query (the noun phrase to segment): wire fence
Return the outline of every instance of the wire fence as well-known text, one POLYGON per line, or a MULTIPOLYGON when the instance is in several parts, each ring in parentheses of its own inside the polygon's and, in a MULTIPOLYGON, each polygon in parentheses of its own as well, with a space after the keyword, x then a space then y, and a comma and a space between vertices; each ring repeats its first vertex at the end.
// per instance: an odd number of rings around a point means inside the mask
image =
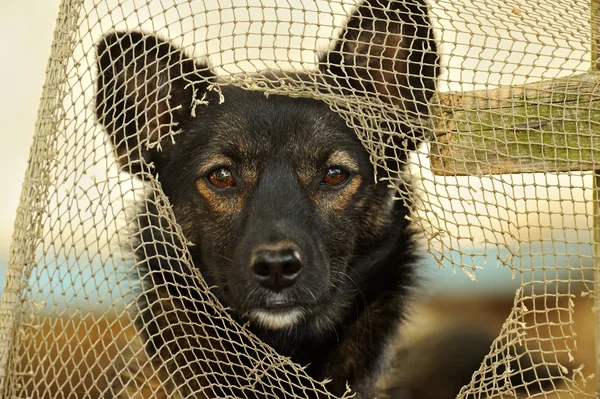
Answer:
MULTIPOLYGON (((385 85, 385 95, 369 98, 333 88, 322 76, 318 56, 330 48, 359 4, 349 0, 327 1, 224 0, 210 1, 62 0, 13 238, 0 309, 0 386, 4 397, 24 398, 95 397, 220 397, 232 395, 231 380, 249 397, 283 397, 295 388, 298 397, 332 397, 325 383, 315 380, 304 368, 277 352, 233 318, 196 271, 185 277, 180 300, 193 298, 195 312, 203 315, 204 325, 186 324, 186 313, 173 313, 181 321, 181 333, 208 338, 202 359, 192 359, 204 373, 191 377, 182 369, 165 369, 147 356, 134 323, 144 292, 137 279, 136 236, 129 227, 139 210, 161 221, 153 245, 166 247, 169 261, 192 265, 189 242, 158 180, 149 173, 144 180, 134 178, 118 164, 179 134, 175 125, 128 152, 115 154, 103 123, 97 116, 98 46, 110 31, 144 32, 145 37, 158 36, 199 62, 205 59, 214 75, 206 75, 209 96, 188 99, 203 108, 208 97, 228 102, 227 87, 236 86, 270 95, 315 98, 324 102, 356 132, 376 168, 375 178, 395 186, 397 199, 413 209, 410 220, 422 236, 423 247, 439 263, 476 279, 480 268, 508 268, 521 286, 516 292, 513 309, 478 371, 460 393, 459 398, 517 396, 520 389, 528 397, 596 397, 594 370, 577 363, 578 352, 599 349, 577 347, 574 326, 575 305, 583 298, 597 304, 599 273, 597 258, 598 233, 599 103, 597 61, 597 1, 559 0, 401 1, 397 4, 423 5, 430 16, 442 59, 436 94, 428 104, 426 87, 406 97, 406 87, 390 85, 385 70, 387 52, 364 62, 374 70, 356 77, 365 89, 385 85), (427 142, 405 157, 413 137, 405 133, 400 142, 391 139, 398 123, 424 133, 427 142), (533 371, 539 392, 529 392, 532 382, 514 383, 514 376, 533 371), (407 181, 393 177, 397 164, 406 165, 407 181), (211 341, 217 330, 228 339, 211 341), (515 360, 530 369, 512 369, 515 360), (559 378, 551 377, 553 367, 561 371, 559 378)), ((354 39, 348 35, 345 50, 384 44, 374 39, 379 12, 380 1, 376 1, 372 30, 357 28, 354 39)), ((426 61, 418 60, 419 69, 393 72, 411 77, 401 84, 429 79, 426 61)), ((402 16, 401 30, 414 25, 413 35, 423 34, 417 17, 409 12, 402 16)), ((140 85, 159 65, 136 72, 127 84, 140 85)), ((144 130, 166 125, 159 113, 147 119, 144 130)), ((135 106, 145 107, 158 92, 141 95, 135 106)), ((165 56, 184 71, 187 64, 171 52, 165 56)), ((146 48, 141 58, 162 51, 158 44, 146 48)), ((110 68, 125 60, 116 56, 110 68)), ((395 24, 380 20, 392 31, 395 24)))

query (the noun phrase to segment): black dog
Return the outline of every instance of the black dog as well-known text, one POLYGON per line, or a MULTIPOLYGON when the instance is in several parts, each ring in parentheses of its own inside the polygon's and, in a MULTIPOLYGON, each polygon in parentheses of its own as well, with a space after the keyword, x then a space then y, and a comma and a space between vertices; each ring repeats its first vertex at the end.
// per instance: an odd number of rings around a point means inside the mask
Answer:
MULTIPOLYGON (((246 375, 251 360, 241 360, 236 367, 224 360, 227 355, 252 350, 252 342, 237 343, 227 335, 228 321, 216 318, 192 269, 197 269, 228 312, 279 353, 306 367, 309 375, 317 380, 332 379, 327 387, 334 395, 344 394, 347 384, 362 398, 374 397, 378 380, 389 359, 391 343, 405 314, 406 297, 415 283, 415 250, 405 202, 392 200, 397 193, 386 181, 376 183, 370 156, 349 124, 322 101, 253 92, 229 85, 217 91, 208 87, 216 79, 206 66, 187 58, 180 50, 155 37, 138 33, 113 33, 103 37, 98 47, 97 116, 108 132, 122 168, 136 175, 157 177, 190 246, 191 259, 186 260, 183 239, 163 228, 167 223, 158 210, 159 196, 150 196, 137 220, 136 254, 143 287, 137 326, 144 340, 145 351, 160 366, 164 381, 183 397, 267 397, 237 383, 235 376, 246 375), (173 140, 168 133, 180 130, 173 140)), ((388 109, 386 127, 387 154, 398 160, 386 163, 382 171, 399 180, 409 151, 415 148, 424 132, 408 120, 428 120, 428 103, 435 90, 439 59, 425 0, 368 0, 354 12, 333 49, 319 58, 319 71, 313 75, 296 74, 297 79, 316 82, 328 92, 380 103, 388 109)), ((276 392, 266 380, 263 388, 274 396, 312 397, 302 382, 285 384, 276 392)))

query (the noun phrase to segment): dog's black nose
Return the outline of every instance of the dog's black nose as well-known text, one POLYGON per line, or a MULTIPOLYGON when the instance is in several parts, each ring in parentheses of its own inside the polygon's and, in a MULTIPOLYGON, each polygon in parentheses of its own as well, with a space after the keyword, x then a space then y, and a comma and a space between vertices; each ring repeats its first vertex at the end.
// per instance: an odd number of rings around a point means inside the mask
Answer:
POLYGON ((271 290, 278 292, 293 285, 301 271, 302 265, 299 252, 293 248, 283 248, 278 250, 263 249, 256 251, 253 255, 251 265, 251 269, 256 280, 263 286, 271 290))

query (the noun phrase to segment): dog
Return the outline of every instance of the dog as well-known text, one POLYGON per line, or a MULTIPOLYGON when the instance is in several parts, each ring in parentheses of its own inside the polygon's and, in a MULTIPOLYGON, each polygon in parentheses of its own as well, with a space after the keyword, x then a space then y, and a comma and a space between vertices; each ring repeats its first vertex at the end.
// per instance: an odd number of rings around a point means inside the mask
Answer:
POLYGON ((385 119, 385 154, 393 159, 375 167, 360 139, 359 120, 347 121, 322 100, 245 90, 234 85, 210 86, 217 79, 207 64, 194 60, 164 39, 138 32, 112 32, 102 38, 97 47, 96 113, 110 140, 122 170, 146 180, 153 177, 161 186, 184 238, 163 228, 169 222, 159 210, 161 196, 150 194, 136 217, 134 248, 141 285, 136 322, 145 352, 157 367, 165 390, 183 397, 265 397, 267 390, 277 397, 320 397, 302 381, 281 383, 279 391, 266 381, 248 389, 236 382, 235 375, 246 375, 250 360, 226 361, 227 354, 253 351, 252 342, 238 342, 226 333, 233 325, 205 304, 213 294, 235 322, 243 325, 279 354, 304 367, 309 376, 319 381, 328 379, 327 391, 339 397, 349 388, 360 398, 374 398, 380 378, 390 361, 393 341, 405 315, 411 291, 418 286, 417 267, 419 257, 408 201, 393 201, 398 192, 388 180, 374 181, 377 171, 401 184, 407 158, 425 136, 427 119, 439 72, 439 55, 425 0, 366 0, 352 13, 331 49, 318 56, 318 69, 314 74, 294 73, 295 80, 318 83, 326 92, 382 106, 381 120, 385 119), (195 274, 199 272, 212 294, 205 293, 195 274), (189 260, 182 248, 189 249, 189 260))

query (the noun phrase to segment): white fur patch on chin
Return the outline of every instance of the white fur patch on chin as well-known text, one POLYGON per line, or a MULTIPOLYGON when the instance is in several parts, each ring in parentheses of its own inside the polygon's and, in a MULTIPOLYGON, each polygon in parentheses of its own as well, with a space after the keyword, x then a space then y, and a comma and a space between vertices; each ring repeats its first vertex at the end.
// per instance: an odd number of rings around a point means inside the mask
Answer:
POLYGON ((273 311, 258 309, 250 312, 250 316, 262 326, 269 329, 281 329, 288 328, 296 324, 302 319, 303 311, 299 309, 294 309, 283 311, 273 311))

